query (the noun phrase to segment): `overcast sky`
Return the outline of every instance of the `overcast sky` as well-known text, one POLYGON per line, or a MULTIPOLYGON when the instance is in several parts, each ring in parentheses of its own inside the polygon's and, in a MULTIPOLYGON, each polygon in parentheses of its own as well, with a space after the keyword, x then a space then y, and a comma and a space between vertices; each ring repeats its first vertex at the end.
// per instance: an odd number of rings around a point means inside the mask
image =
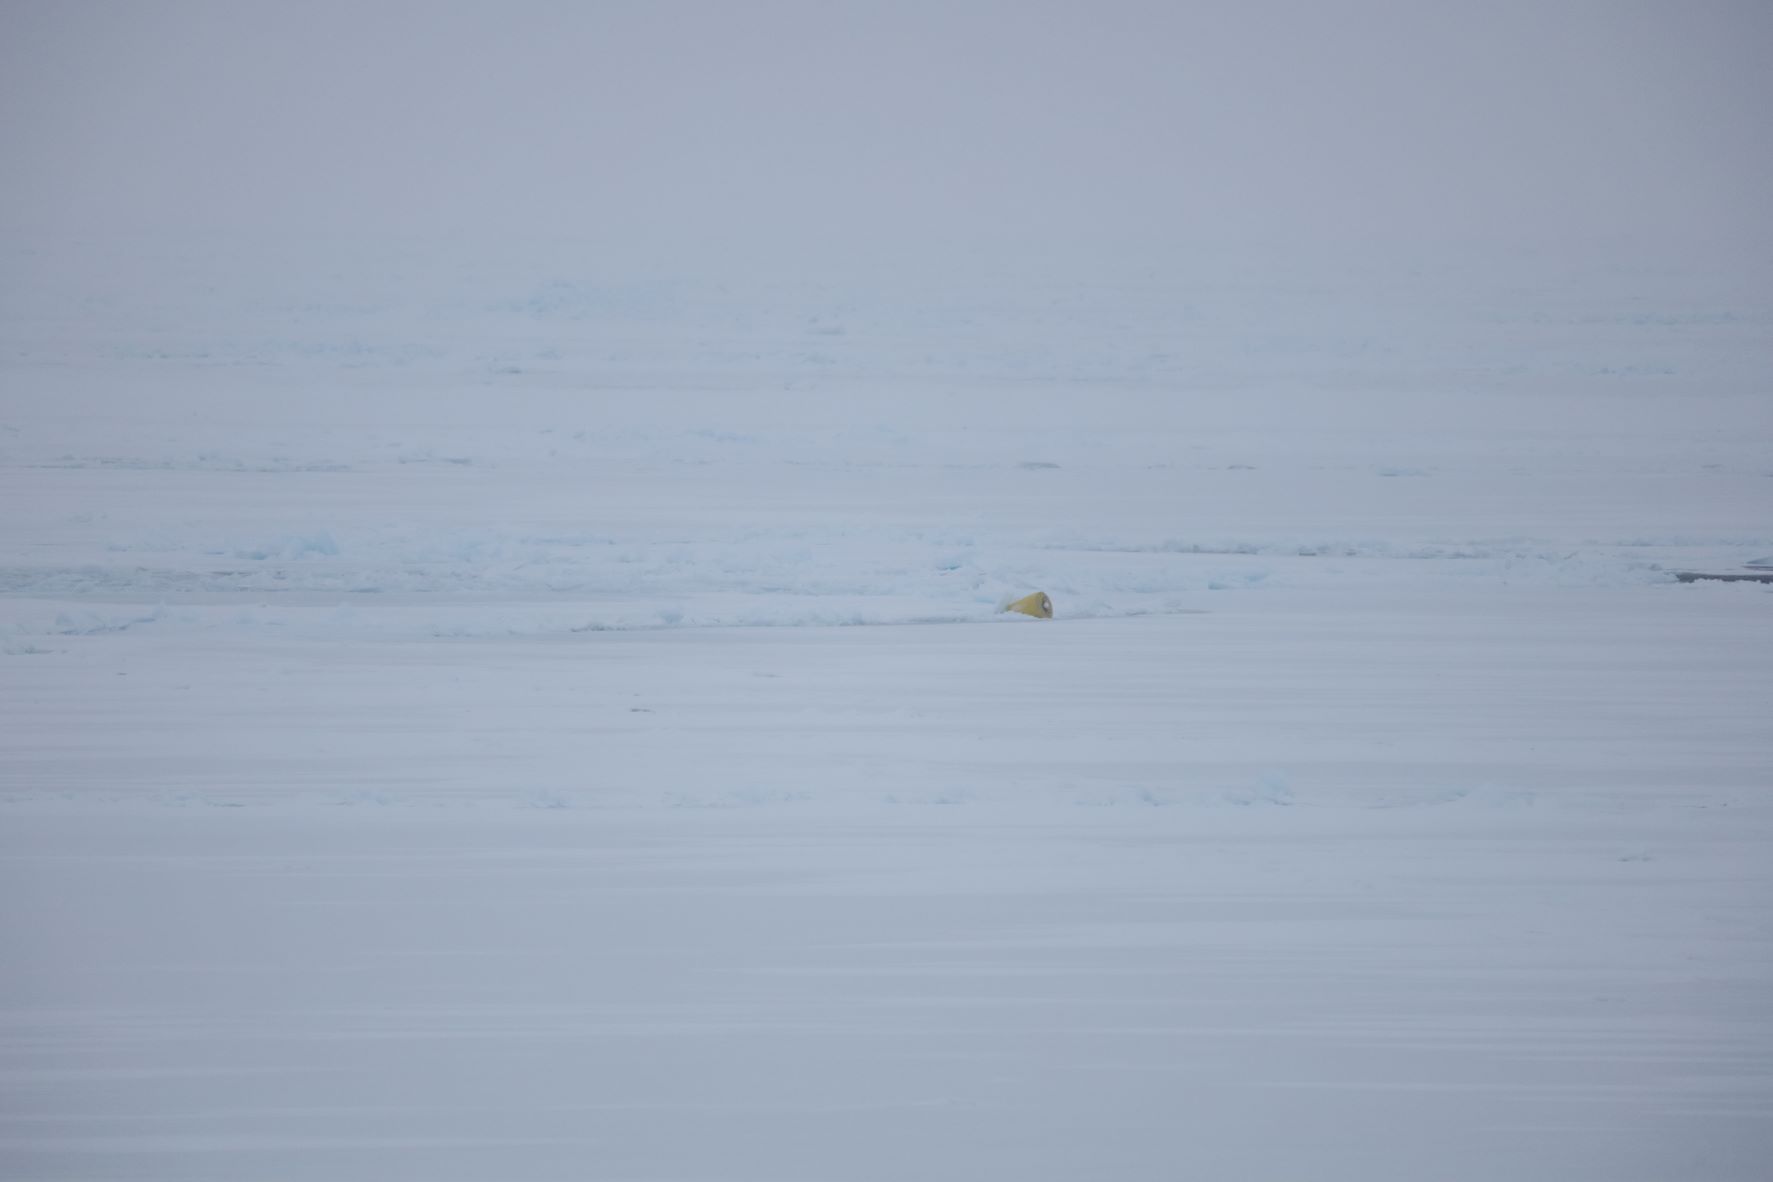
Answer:
POLYGON ((1190 3, 773 3, 187 3, 0 0, 0 226, 28 232, 440 234, 469 242, 522 232, 693 250, 940 252, 962 242, 1102 250, 1222 242, 1402 250, 1532 245, 1768 243, 1773 194, 1773 6, 1760 0, 1190 3))

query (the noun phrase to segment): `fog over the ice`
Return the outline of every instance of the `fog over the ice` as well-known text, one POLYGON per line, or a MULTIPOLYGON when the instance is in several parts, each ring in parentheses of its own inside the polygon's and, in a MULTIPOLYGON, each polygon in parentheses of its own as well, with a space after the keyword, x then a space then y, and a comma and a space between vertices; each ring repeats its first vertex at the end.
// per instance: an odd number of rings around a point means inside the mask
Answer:
POLYGON ((1755 0, 1438 3, 769 3, 8 3, 0 12, 0 226, 13 233, 439 237, 463 243, 566 235, 636 259, 940 259, 957 253, 1132 257, 1201 247, 1393 256, 1551 250, 1575 257, 1625 249, 1728 254, 1767 248, 1773 195, 1771 7, 1755 0))

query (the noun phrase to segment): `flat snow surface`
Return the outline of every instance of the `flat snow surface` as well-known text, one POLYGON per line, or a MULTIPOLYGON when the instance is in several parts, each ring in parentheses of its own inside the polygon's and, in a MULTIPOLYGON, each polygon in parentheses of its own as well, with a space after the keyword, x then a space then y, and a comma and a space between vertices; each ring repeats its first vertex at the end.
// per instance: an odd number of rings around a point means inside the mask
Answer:
POLYGON ((1704 275, 1170 277, 1112 284, 979 278, 964 285, 620 282, 566 256, 447 268, 421 253, 254 259, 175 250, 48 252, 11 243, 0 331, 0 1174, 10 1179, 931 1179, 1764 1180, 1773 1150, 1773 587, 1677 583, 1674 570, 1736 570, 1773 552, 1772 300, 1704 275), (1056 620, 999 615, 1002 601, 1040 589, 1056 620))

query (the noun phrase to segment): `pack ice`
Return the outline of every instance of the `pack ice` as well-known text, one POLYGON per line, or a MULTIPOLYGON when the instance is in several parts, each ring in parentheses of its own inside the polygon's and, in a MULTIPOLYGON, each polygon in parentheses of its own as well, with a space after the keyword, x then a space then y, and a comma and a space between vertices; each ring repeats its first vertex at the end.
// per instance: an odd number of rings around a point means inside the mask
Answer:
POLYGON ((0 313, 0 1174, 19 1179, 958 1179, 1198 1178, 1739 1180, 1765 1179, 1773 1150, 1773 588, 1676 580, 1675 570, 1739 570, 1773 552, 1768 390, 1773 303, 1765 289, 1621 264, 1553 282, 1473 274, 1195 275, 1084 285, 1036 275, 935 285, 633 280, 562 252, 461 264, 385 246, 335 259, 46 251, 12 244, 0 313), (1050 621, 996 610, 1036 590, 1052 597, 1050 621))

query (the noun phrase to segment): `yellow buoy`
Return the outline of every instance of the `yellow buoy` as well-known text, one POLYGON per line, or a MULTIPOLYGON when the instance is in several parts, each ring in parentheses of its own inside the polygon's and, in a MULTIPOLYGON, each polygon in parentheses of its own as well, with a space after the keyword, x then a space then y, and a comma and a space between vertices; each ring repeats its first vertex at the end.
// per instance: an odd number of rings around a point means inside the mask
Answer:
POLYGON ((1006 605, 1003 610, 1016 612, 1037 618, 1049 619, 1053 617, 1053 609, 1050 599, 1045 593, 1035 592, 1012 602, 1006 605))

